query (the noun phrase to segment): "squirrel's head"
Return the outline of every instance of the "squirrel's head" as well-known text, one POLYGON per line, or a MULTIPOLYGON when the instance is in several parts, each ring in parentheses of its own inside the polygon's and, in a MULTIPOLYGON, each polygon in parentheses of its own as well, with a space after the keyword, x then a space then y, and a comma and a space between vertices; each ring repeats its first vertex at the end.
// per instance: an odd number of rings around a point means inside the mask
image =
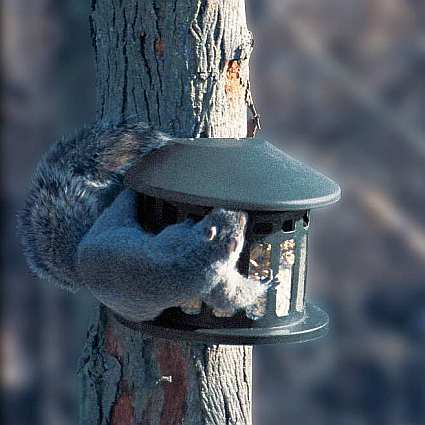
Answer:
POLYGON ((244 242, 244 234, 248 218, 247 214, 242 211, 231 211, 220 208, 216 208, 195 226, 200 230, 200 236, 209 251, 213 251, 217 253, 217 260, 222 259, 227 259, 236 262, 238 259, 242 250, 244 242))

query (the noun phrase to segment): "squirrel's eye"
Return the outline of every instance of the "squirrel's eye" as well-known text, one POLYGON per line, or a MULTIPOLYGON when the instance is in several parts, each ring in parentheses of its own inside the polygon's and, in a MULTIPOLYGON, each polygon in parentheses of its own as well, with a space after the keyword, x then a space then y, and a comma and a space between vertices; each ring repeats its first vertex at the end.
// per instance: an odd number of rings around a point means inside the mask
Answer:
POLYGON ((214 240, 217 234, 217 228, 216 226, 212 226, 209 230, 207 234, 207 237, 209 241, 210 241, 214 240))

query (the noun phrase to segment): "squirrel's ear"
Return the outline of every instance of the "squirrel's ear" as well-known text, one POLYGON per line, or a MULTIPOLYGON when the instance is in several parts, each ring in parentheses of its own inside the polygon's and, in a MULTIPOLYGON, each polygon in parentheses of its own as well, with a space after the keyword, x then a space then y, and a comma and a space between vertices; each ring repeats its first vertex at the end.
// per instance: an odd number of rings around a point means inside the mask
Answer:
POLYGON ((207 231, 206 233, 207 237, 208 240, 211 241, 215 239, 217 235, 217 227, 215 226, 211 226, 207 231))

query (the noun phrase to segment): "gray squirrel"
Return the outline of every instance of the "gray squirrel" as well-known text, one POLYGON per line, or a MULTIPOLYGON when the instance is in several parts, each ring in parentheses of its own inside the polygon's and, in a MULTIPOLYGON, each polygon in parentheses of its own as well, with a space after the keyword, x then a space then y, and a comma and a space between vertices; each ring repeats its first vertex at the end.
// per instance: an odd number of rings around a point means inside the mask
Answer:
POLYGON ((198 223, 189 220, 167 227, 157 235, 146 232, 137 221, 137 195, 123 186, 123 176, 139 159, 173 143, 172 138, 141 123, 127 121, 115 126, 103 127, 96 125, 82 130, 73 137, 61 140, 51 146, 38 165, 33 176, 31 188, 24 207, 18 215, 18 229, 29 266, 36 275, 72 292, 86 286, 100 301, 127 320, 136 321, 152 320, 169 307, 181 306, 184 310, 203 301, 213 309, 217 316, 230 316, 240 309, 245 309, 250 317, 255 319, 256 304, 264 297, 267 288, 265 283, 243 277, 235 268, 244 243, 244 233, 247 222, 247 213, 240 211, 232 211, 216 208, 198 223))

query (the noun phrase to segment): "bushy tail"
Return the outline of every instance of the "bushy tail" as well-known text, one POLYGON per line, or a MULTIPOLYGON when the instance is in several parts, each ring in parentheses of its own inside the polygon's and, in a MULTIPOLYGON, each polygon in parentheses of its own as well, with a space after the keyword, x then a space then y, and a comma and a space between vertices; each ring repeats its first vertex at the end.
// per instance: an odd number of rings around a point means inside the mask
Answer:
POLYGON ((122 189, 122 176, 141 157, 170 143, 170 138, 140 123, 124 123, 118 126, 107 128, 96 126, 84 129, 72 138, 61 140, 52 146, 39 163, 33 176, 31 188, 24 207, 18 214, 18 231, 30 269, 40 277, 71 291, 77 291, 81 285, 76 268, 76 254, 78 245, 101 213, 114 199, 122 189))

